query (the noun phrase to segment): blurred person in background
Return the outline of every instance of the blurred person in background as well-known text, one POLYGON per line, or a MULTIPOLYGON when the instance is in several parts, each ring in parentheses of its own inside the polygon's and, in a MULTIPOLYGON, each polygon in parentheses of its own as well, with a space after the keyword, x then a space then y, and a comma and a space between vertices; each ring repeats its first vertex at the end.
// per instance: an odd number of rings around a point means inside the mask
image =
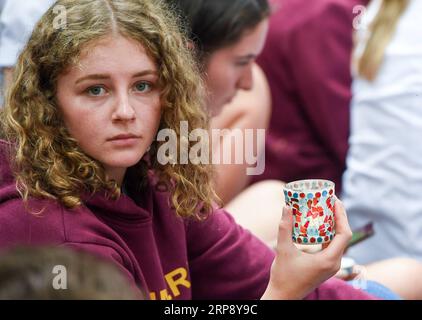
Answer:
POLYGON ((271 90, 272 110, 265 148, 265 169, 264 174, 252 177, 253 184, 229 203, 226 208, 236 217, 238 222, 253 232, 270 245, 274 246, 277 238, 277 223, 279 216, 279 209, 284 203, 282 188, 284 183, 300 179, 317 178, 332 180, 336 185, 336 194, 341 197, 341 178, 344 170, 349 136, 349 108, 351 97, 351 78, 350 65, 353 43, 353 26, 359 19, 367 0, 272 0, 273 11, 270 20, 269 33, 263 51, 257 61, 265 73, 271 90))
POLYGON ((266 169, 263 175, 255 177, 255 182, 267 179, 276 179, 286 182, 313 177, 331 180, 336 183, 336 193, 341 197, 341 178, 344 170, 349 134, 349 107, 351 96, 351 80, 350 63, 351 59, 353 26, 367 0, 274 0, 275 13, 271 17, 268 40, 258 62, 263 69, 271 88, 273 107, 266 147, 266 169))
POLYGON ((51 0, 0 0, 0 87, 0 107, 4 97, 5 91, 11 81, 14 66, 20 53, 27 41, 35 24, 41 16, 51 5, 55 1, 51 0))
POLYGON ((207 108, 211 116, 211 129, 222 129, 222 135, 212 142, 212 153, 220 155, 220 164, 216 164, 215 186, 217 194, 225 207, 235 218, 237 222, 252 231, 264 241, 275 241, 277 234, 277 227, 274 233, 268 233, 269 225, 278 225, 284 201, 283 195, 279 191, 280 182, 266 181, 246 191, 238 197, 239 193, 247 186, 252 176, 247 174, 247 169, 251 167, 244 158, 239 165, 234 163, 236 150, 242 150, 244 157, 246 148, 246 130, 253 130, 253 148, 248 147, 260 163, 264 164, 263 151, 264 143, 258 145, 257 129, 267 130, 271 108, 271 99, 268 84, 262 71, 255 61, 263 49, 268 30, 268 22, 272 9, 266 0, 237 0, 233 1, 219 0, 166 0, 182 17, 186 23, 184 27, 187 31, 204 77, 208 93, 207 108), (224 154, 231 154, 231 164, 222 163, 224 154), (260 204, 266 202, 265 207, 260 204))
POLYGON ((422 260, 422 245, 419 240, 422 236, 422 203, 420 197, 422 189, 422 148, 421 144, 422 130, 422 43, 422 21, 420 17, 422 10, 422 1, 412 0, 373 0, 369 7, 357 36, 354 57, 353 101, 351 105, 351 127, 350 148, 347 159, 347 169, 344 175, 343 199, 347 210, 352 228, 358 228, 370 222, 374 223, 375 235, 350 249, 347 253, 361 264, 398 256, 405 256, 422 260))
POLYGON ((144 298, 140 290, 130 283, 115 265, 84 252, 70 249, 65 247, 40 246, 32 247, 26 245, 0 251, 0 300, 108 300, 131 300, 144 298))
POLYGON ((166 0, 183 18, 190 39, 204 77, 208 94, 206 106, 212 118, 210 128, 227 130, 213 141, 213 154, 219 154, 220 164, 216 164, 216 191, 225 206, 248 184, 251 176, 247 174, 247 168, 258 166, 248 164, 243 153, 241 163, 235 163, 235 151, 240 149, 245 150, 244 141, 246 129, 253 130, 254 155, 258 158, 263 152, 264 143, 257 147, 257 129, 265 130, 268 126, 271 107, 269 88, 262 70, 256 65, 255 61, 263 49, 268 31, 268 22, 271 11, 268 0, 166 0), (231 164, 223 164, 223 154, 231 154, 231 164), (241 141, 235 139, 241 137, 241 141))

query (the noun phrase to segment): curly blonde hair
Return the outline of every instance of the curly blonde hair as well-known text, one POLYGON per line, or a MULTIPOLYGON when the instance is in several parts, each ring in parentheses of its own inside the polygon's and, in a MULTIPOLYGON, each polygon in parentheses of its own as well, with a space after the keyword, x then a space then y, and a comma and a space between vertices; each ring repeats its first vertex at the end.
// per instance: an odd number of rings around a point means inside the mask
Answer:
MULTIPOLYGON (((115 181, 107 181, 103 166, 83 152, 66 128, 56 102, 57 77, 68 68, 77 64, 82 50, 95 43, 100 39, 116 32, 123 36, 141 43, 158 66, 161 92, 162 115, 160 127, 174 130, 180 139, 180 121, 188 121, 190 128, 208 129, 208 118, 203 108, 203 97, 204 91, 198 68, 187 45, 187 40, 179 31, 179 24, 169 9, 160 0, 58 0, 43 16, 36 26, 29 41, 18 59, 14 79, 6 98, 5 107, 1 115, 1 129, 3 137, 14 146, 10 151, 11 166, 16 178, 17 188, 26 204, 30 197, 55 199, 67 208, 74 208, 83 204, 82 195, 86 192, 92 194, 105 189, 112 199, 119 198, 120 190, 115 181), (56 26, 54 9, 58 4, 66 8, 66 24, 60 28, 56 26)), ((152 161, 149 165, 158 177, 158 186, 164 186, 171 194, 171 204, 180 217, 202 217, 211 212, 216 196, 212 186, 212 168, 205 164, 176 164, 160 165, 156 159, 157 150, 163 142, 155 141, 149 153, 152 161)), ((146 179, 146 164, 142 160, 129 170, 131 180, 139 184, 146 179)))

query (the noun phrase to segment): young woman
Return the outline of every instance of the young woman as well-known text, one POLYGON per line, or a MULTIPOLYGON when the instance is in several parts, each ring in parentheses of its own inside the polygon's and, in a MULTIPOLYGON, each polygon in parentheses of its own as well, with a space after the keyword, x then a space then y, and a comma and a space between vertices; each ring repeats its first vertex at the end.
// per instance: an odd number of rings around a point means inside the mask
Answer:
POLYGON ((326 249, 316 254, 306 254, 296 249, 291 240, 292 212, 286 208, 281 222, 277 250, 273 251, 248 232, 239 227, 225 211, 215 207, 209 166, 200 164, 160 164, 158 154, 167 141, 157 141, 156 136, 160 129, 170 129, 180 139, 180 121, 188 121, 190 129, 207 128, 206 117, 201 108, 203 104, 200 78, 187 48, 187 41, 180 35, 174 18, 162 5, 162 1, 142 0, 79 0, 59 0, 56 4, 66 7, 67 23, 65 28, 54 28, 55 11, 51 7, 37 25, 17 64, 15 75, 1 115, 3 136, 7 139, 1 143, 0 180, 0 247, 10 247, 18 244, 35 245, 41 244, 60 245, 90 252, 113 262, 135 283, 146 291, 151 299, 229 299, 233 299, 372 298, 367 294, 340 280, 329 280, 338 270, 342 254, 351 236, 346 215, 339 201, 336 205, 336 236, 326 249))
MULTIPOLYGON (((249 143, 257 146, 257 129, 267 129, 271 107, 270 94, 265 77, 259 67, 254 63, 264 46, 269 24, 268 20, 271 10, 267 0, 235 0, 231 1, 219 0, 166 0, 170 5, 175 8, 185 22, 185 28, 191 41, 191 46, 195 52, 205 81, 207 92, 206 106, 213 118, 211 124, 212 129, 228 129, 213 141, 214 152, 220 152, 220 164, 216 164, 217 173, 216 180, 216 191, 225 205, 231 200, 246 186, 251 177, 246 171, 249 166, 254 167, 258 164, 249 165, 244 157, 236 164, 234 154, 238 148, 243 145, 246 129, 254 129, 253 140, 249 143), (231 154, 231 164, 223 163, 223 153, 231 154), (236 132, 240 132, 243 136, 242 142, 235 142, 236 132)), ((263 153, 263 145, 260 149, 254 148, 254 157, 263 153)))
POLYGON ((354 96, 351 107, 351 127, 350 148, 347 158, 347 169, 344 176, 344 200, 349 210, 352 225, 357 229, 369 221, 374 221, 375 235, 352 249, 349 254, 362 263, 368 263, 383 259, 399 256, 405 256, 422 260, 422 245, 418 242, 422 224, 422 208, 419 195, 422 188, 422 151, 420 140, 422 133, 422 120, 420 108, 422 101, 422 45, 419 40, 422 36, 422 22, 419 16, 422 9, 422 1, 406 0, 388 1, 374 0, 369 6, 358 35, 354 56, 354 73, 353 92, 354 96), (363 193, 370 196, 362 197, 363 193))

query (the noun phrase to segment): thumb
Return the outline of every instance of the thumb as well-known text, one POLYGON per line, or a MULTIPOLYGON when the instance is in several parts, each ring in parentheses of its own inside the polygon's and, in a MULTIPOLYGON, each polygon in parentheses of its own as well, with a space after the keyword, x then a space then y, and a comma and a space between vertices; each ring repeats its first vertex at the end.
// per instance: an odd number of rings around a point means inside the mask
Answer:
POLYGON ((292 213, 292 209, 286 206, 283 208, 283 212, 281 220, 279 226, 277 249, 283 249, 289 248, 293 246, 292 235, 293 218, 292 213))

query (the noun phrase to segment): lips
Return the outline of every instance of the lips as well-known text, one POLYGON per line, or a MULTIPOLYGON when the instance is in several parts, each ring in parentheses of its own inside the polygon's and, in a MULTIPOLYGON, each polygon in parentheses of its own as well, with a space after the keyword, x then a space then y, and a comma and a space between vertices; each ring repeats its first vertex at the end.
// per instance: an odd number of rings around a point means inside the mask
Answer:
POLYGON ((120 140, 136 139, 140 138, 140 137, 133 134, 121 134, 117 135, 107 140, 111 141, 120 140))
POLYGON ((138 146, 140 141, 141 137, 136 135, 130 134, 121 134, 115 136, 110 139, 108 139, 108 142, 114 146, 112 147, 121 148, 132 148, 138 146))

